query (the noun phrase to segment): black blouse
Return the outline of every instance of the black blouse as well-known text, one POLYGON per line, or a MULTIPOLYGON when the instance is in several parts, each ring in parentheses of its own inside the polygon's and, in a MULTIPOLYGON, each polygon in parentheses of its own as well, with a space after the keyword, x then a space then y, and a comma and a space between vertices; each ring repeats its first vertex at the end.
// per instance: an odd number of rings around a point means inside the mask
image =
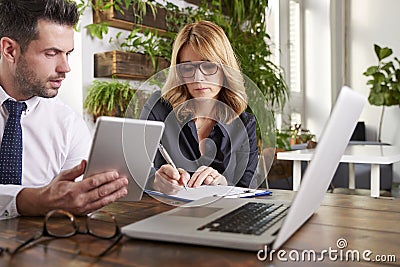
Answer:
MULTIPOLYGON (((165 123, 165 129, 161 142, 172 158, 176 166, 184 169, 191 174, 200 166, 210 166, 226 177, 229 185, 248 187, 253 178, 257 166, 258 152, 256 134, 256 121, 252 114, 244 112, 230 124, 223 124, 217 121, 206 140, 205 147, 205 154, 201 155, 199 148, 198 136, 194 121, 190 119, 183 123, 178 121, 173 111, 172 107, 168 102, 161 98, 161 91, 155 91, 146 103, 141 113, 140 118, 149 120, 162 121, 165 123)), ((158 151, 154 161, 154 166, 157 170, 166 162, 158 151)))

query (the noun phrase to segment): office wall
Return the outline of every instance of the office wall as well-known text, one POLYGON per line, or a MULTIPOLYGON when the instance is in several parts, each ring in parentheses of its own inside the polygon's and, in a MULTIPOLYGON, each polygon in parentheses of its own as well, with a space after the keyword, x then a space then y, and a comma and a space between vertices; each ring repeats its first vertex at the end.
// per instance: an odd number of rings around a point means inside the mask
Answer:
MULTIPOLYGON (((350 0, 349 4, 348 45, 348 50, 349 82, 352 87, 366 95, 369 95, 369 89, 366 83, 368 78, 362 75, 362 74, 368 67, 377 63, 377 59, 373 47, 375 43, 381 46, 387 46, 392 48, 396 56, 400 59, 400 35, 397 28, 400 23, 400 18, 399 14, 400 6, 400 1, 396 0, 350 0)), ((386 109, 384 117, 381 141, 387 142, 400 147, 400 110, 399 106, 393 106, 386 109)), ((361 118, 366 123, 367 135, 367 140, 376 140, 377 130, 381 108, 367 104, 361 118)), ((394 179, 400 182, 400 163, 394 165, 394 179)))

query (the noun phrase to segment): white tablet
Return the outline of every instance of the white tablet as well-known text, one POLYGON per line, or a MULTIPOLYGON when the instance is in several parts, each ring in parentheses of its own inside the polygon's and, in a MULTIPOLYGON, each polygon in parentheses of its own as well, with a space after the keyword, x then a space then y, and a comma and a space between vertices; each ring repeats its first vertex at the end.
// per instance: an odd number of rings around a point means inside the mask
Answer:
POLYGON ((112 117, 103 117, 98 118, 96 122, 95 132, 89 157, 87 166, 84 174, 84 178, 95 174, 110 170, 116 170, 121 174, 127 176, 129 180, 128 191, 128 195, 120 200, 127 201, 137 201, 141 199, 153 162, 164 128, 164 122, 112 117))

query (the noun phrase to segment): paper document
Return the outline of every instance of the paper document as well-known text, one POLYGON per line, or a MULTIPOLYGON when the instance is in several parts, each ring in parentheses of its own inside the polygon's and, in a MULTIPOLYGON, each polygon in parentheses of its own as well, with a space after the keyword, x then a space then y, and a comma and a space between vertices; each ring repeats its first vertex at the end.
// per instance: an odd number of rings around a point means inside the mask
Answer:
POLYGON ((215 196, 219 196, 228 198, 251 197, 262 195, 269 195, 272 193, 269 191, 257 189, 252 189, 240 187, 230 186, 213 186, 203 185, 197 188, 188 188, 188 190, 180 190, 177 194, 173 195, 169 195, 156 191, 149 190, 145 190, 145 192, 151 195, 155 195, 174 199, 182 201, 188 202, 206 197, 215 196))

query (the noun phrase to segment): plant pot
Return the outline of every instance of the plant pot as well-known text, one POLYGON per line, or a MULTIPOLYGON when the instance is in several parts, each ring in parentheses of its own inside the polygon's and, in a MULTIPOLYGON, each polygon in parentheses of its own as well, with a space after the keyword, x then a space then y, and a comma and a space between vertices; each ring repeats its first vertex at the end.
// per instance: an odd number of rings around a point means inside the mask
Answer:
POLYGON ((158 71, 169 67, 169 63, 166 59, 158 57, 157 59, 158 63, 158 69, 156 70, 152 65, 150 57, 146 55, 138 53, 126 52, 115 50, 111 51, 99 53, 94 54, 94 77, 112 77, 128 79, 148 79, 158 71))
POLYGON ((93 23, 97 23, 108 22, 110 26, 117 28, 128 30, 132 30, 135 26, 139 26, 145 29, 156 29, 160 32, 166 32, 167 28, 165 19, 166 15, 166 10, 157 6, 157 12, 155 18, 150 10, 151 9, 147 8, 146 15, 144 15, 141 22, 137 23, 136 19, 133 12, 132 7, 127 9, 123 6, 121 8, 123 12, 117 11, 112 7, 108 9, 97 11, 99 10, 93 10, 93 23))

